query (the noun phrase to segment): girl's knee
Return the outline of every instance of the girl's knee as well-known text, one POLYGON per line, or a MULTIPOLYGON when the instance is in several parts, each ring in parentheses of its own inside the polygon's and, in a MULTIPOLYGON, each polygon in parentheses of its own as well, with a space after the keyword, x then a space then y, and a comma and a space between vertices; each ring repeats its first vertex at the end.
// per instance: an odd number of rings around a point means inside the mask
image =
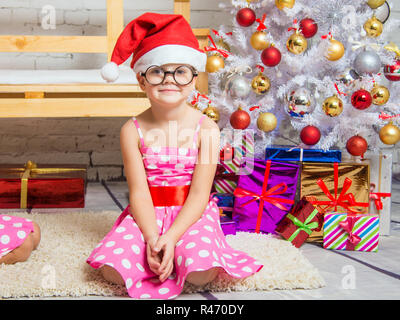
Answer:
POLYGON ((114 268, 107 265, 104 265, 100 270, 102 274, 102 275, 106 280, 115 284, 124 285, 125 283, 125 282, 119 272, 115 269, 114 268))
POLYGON ((29 258, 31 253, 33 249, 33 241, 32 237, 28 236, 25 240, 20 246, 16 248, 0 259, 0 263, 10 264, 14 264, 18 262, 25 262, 29 258))
POLYGON ((196 271, 189 273, 186 279, 189 283, 191 283, 195 285, 204 285, 214 280, 217 276, 219 272, 218 266, 213 268, 205 271, 196 271))
POLYGON ((34 242, 33 237, 28 236, 22 244, 22 245, 14 250, 18 261, 16 262, 22 262, 26 261, 29 257, 34 248, 34 242))
POLYGON ((33 241, 33 250, 35 250, 38 246, 40 242, 41 238, 41 231, 39 225, 35 222, 33 222, 34 230, 31 234, 33 241))

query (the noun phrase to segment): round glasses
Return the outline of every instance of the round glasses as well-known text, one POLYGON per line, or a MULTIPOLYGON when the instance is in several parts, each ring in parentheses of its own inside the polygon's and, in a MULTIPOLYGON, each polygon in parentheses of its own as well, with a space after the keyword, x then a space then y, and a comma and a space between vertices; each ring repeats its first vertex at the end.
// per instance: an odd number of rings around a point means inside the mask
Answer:
POLYGON ((158 66, 151 66, 143 73, 140 74, 145 77, 146 81, 152 85, 158 85, 164 82, 165 78, 167 74, 171 74, 178 85, 186 85, 192 82, 193 78, 199 74, 191 68, 187 66, 180 66, 173 71, 167 71, 158 66))

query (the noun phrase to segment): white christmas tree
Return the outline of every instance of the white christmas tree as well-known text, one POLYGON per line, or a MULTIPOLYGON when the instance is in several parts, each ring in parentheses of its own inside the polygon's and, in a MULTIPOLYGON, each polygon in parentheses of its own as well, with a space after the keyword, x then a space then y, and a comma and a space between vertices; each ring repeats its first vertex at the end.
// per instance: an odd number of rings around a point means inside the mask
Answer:
MULTIPOLYGON (((390 17, 390 1, 377 0, 276 0, 242 1, 232 0, 232 4, 220 3, 221 7, 232 15, 232 28, 223 25, 214 31, 212 42, 208 48, 209 98, 219 114, 219 128, 253 129, 255 133, 255 154, 262 156, 266 147, 276 142, 288 124, 294 129, 286 139, 290 144, 327 150, 334 147, 344 147, 350 139, 349 152, 356 156, 363 147, 363 138, 371 150, 394 146, 399 140, 400 106, 400 51, 388 39, 391 33, 399 30, 400 21, 390 17), (247 124, 244 116, 246 112, 250 116, 247 124)), ((195 93, 191 98, 203 112, 209 103, 206 97, 195 93)))

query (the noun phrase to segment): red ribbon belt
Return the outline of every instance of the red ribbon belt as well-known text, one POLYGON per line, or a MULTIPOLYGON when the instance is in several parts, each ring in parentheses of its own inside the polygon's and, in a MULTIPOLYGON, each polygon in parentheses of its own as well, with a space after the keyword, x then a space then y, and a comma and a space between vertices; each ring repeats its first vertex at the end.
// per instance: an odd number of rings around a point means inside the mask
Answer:
POLYGON ((339 176, 338 169, 338 163, 334 163, 334 197, 330 192, 325 183, 322 179, 318 179, 317 182, 318 185, 324 193, 324 194, 330 199, 326 201, 314 200, 309 201, 313 204, 320 205, 326 205, 326 207, 322 209, 325 213, 329 209, 334 208, 334 211, 337 211, 337 207, 342 207, 351 213, 360 213, 350 208, 350 207, 354 206, 369 207, 369 203, 362 203, 356 202, 353 194, 351 193, 346 194, 350 187, 351 187, 352 181, 351 179, 346 177, 343 185, 342 190, 339 196, 337 195, 338 187, 338 180, 339 176))
POLYGON ((354 235, 352 231, 356 220, 356 217, 352 216, 348 216, 346 220, 339 223, 339 225, 343 230, 347 232, 349 236, 348 237, 346 245, 346 250, 354 250, 355 246, 361 241, 361 239, 358 235, 354 235))
POLYGON ((178 186, 149 186, 150 191, 154 206, 182 206, 186 199, 190 189, 190 185, 182 185, 178 186))
POLYGON ((259 233, 261 224, 263 209, 264 205, 264 201, 268 202, 272 204, 280 209, 285 211, 288 210, 282 203, 293 204, 295 201, 283 198, 277 198, 274 196, 285 193, 288 187, 286 183, 281 183, 273 187, 266 191, 270 170, 271 164, 271 160, 267 160, 262 189, 261 195, 255 193, 249 190, 238 187, 234 190, 234 196, 240 197, 250 196, 254 198, 242 204, 241 207, 242 207, 256 200, 260 200, 255 231, 257 233, 259 233))

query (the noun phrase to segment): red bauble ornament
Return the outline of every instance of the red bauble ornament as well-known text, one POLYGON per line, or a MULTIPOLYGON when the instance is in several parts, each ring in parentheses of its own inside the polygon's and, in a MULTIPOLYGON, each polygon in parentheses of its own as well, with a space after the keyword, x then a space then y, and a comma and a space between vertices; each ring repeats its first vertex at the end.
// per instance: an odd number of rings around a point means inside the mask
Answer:
POLYGON ((309 18, 306 18, 302 20, 301 19, 300 26, 301 31, 305 38, 310 38, 314 36, 317 32, 318 30, 318 26, 314 20, 309 18))
POLYGON ((233 159, 234 149, 228 142, 227 144, 220 152, 220 159, 223 161, 228 161, 233 159))
POLYGON ((281 53, 278 49, 273 46, 272 46, 263 50, 261 55, 261 59, 264 65, 265 65, 269 67, 273 67, 279 64, 281 60, 281 53))
POLYGON ((230 121, 231 126, 235 129, 245 129, 250 125, 251 119, 249 114, 244 110, 239 107, 236 111, 231 114, 230 121))
POLYGON ((372 98, 371 94, 367 91, 363 89, 359 89, 361 90, 358 90, 352 94, 351 101, 352 105, 357 109, 362 110, 366 109, 371 106, 372 102, 372 98))
POLYGON ((321 137, 321 135, 320 131, 317 127, 310 125, 305 127, 301 130, 300 137, 301 140, 304 144, 309 145, 314 145, 318 143, 321 137))
POLYGON ((366 151, 367 151, 368 145, 367 141, 362 137, 360 136, 353 136, 347 141, 346 148, 349 153, 354 156, 363 156, 366 151))
POLYGON ((256 19, 256 15, 254 11, 252 9, 248 8, 243 8, 238 11, 236 16, 236 20, 240 26, 247 27, 251 26, 255 21, 256 19))
POLYGON ((391 81, 400 81, 400 59, 397 59, 394 65, 386 65, 384 68, 384 74, 387 79, 391 81))

